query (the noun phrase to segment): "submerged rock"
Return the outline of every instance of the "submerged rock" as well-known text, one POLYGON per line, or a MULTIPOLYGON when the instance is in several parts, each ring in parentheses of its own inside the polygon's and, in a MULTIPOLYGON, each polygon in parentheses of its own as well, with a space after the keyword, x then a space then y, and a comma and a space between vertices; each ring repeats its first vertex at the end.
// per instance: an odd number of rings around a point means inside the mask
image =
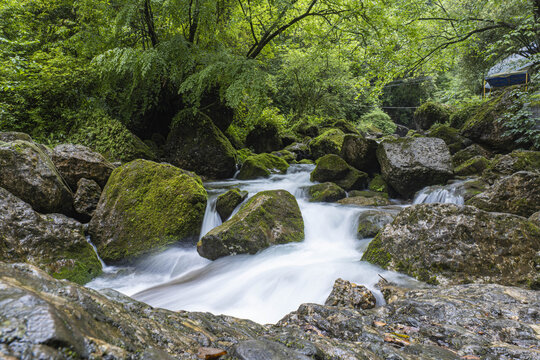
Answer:
POLYGON ((381 166, 382 174, 384 178, 397 192, 406 197, 410 197, 417 191, 427 186, 432 185, 445 184, 453 175, 451 159, 449 151, 447 146, 442 139, 434 138, 401 138, 394 140, 386 140, 379 144, 377 151, 377 157, 381 166))
POLYGON ((73 202, 75 210, 78 214, 82 215, 84 221, 89 221, 93 215, 98 205, 102 190, 98 183, 93 180, 83 178, 78 181, 77 186, 77 190, 74 196, 74 202, 73 202))
POLYGON ((196 175, 167 164, 160 164, 145 160, 136 160, 114 170, 104 189, 95 213, 89 225, 89 231, 101 257, 106 261, 116 262, 131 259, 149 252, 156 251, 181 240, 198 236, 204 216, 207 200, 207 195, 200 178, 196 175))
POLYGON ((473 197, 466 204, 472 205, 486 211, 510 213, 527 217, 540 210, 540 173, 526 172, 518 172, 510 176, 505 177, 495 182, 488 190, 473 197))
POLYGON ((315 160, 323 156, 330 154, 340 154, 345 134, 339 129, 331 129, 326 131, 312 140, 309 144, 312 156, 315 160))
POLYGON ((335 184, 331 182, 324 182, 326 183, 317 184, 309 187, 308 192, 311 202, 335 202, 346 197, 347 193, 342 188, 335 184))
POLYGON ((358 238, 361 239, 368 238, 376 236, 379 231, 386 225, 392 222, 397 215, 397 212, 393 211, 375 210, 368 210, 370 211, 365 211, 360 214, 358 220, 358 226, 357 230, 358 238))
POLYGON ((197 250, 201 256, 213 260, 228 255, 249 253, 253 254, 272 245, 303 241, 304 235, 304 222, 295 197, 285 190, 261 191, 254 196, 229 220, 212 230, 201 239, 197 245, 197 250))
POLYGON ((237 176, 238 179, 243 180, 249 180, 269 176, 273 173, 285 174, 290 164, 281 158, 271 154, 264 153, 248 157, 244 162, 240 171, 237 176))
POLYGON ((0 186, 31 205, 37 211, 44 213, 63 213, 69 215, 73 214, 72 199, 73 194, 62 179, 48 155, 35 143, 21 140, 17 140, 9 143, 0 142, 0 186))
POLYGON ((331 293, 325 302, 325 305, 357 309, 370 309, 375 307, 376 303, 375 297, 371 291, 364 286, 360 285, 338 278, 335 282, 331 293))
POLYGON ((242 203, 248 196, 248 192, 236 188, 230 190, 225 193, 218 196, 216 203, 216 209, 222 221, 228 219, 236 207, 242 203))
POLYGON ((348 164, 357 169, 372 174, 378 172, 380 169, 376 156, 377 144, 376 140, 368 139, 361 135, 352 135, 345 135, 341 150, 341 156, 348 164))
POLYGON ((212 178, 229 178, 233 176, 236 171, 236 151, 229 141, 208 116, 200 112, 194 115, 192 109, 188 109, 180 112, 173 120, 173 125, 171 131, 168 136, 165 151, 170 162, 174 165, 186 170, 192 171, 200 175, 212 178))
POLYGON ((333 182, 342 188, 347 191, 364 189, 367 185, 368 179, 368 175, 365 173, 355 169, 346 163, 343 159, 336 155, 330 154, 331 155, 326 155, 319 159, 316 167, 311 174, 311 181, 324 182, 333 182))
POLYGON ((369 245, 362 259, 386 268, 403 272, 426 282, 458 284, 473 282, 492 282, 508 285, 525 286, 533 288, 540 288, 540 277, 537 253, 540 249, 540 228, 525 218, 508 214, 486 212, 471 206, 458 206, 451 204, 424 204, 412 206, 402 211, 391 224, 386 226, 369 245))
POLYGON ((67 279, 82 284, 87 282, 101 273, 101 265, 94 251, 85 238, 82 224, 61 214, 54 214, 42 215, 33 210, 31 206, 13 195, 4 189, 0 187, 0 261, 9 262, 26 262, 36 265, 58 279, 67 279))
POLYGON ((52 160, 58 171, 71 188, 76 191, 78 181, 83 178, 93 180, 98 183, 100 187, 104 187, 110 175, 114 169, 113 165, 106 160, 101 154, 92 151, 88 148, 81 145, 63 144, 55 147, 52 154, 52 160))

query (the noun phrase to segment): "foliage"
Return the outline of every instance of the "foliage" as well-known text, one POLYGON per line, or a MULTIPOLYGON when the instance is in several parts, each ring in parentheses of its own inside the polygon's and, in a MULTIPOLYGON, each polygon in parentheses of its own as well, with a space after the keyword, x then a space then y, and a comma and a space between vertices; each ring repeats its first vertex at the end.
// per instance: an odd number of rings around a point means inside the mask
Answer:
POLYGON ((423 104, 415 111, 414 116, 415 122, 418 128, 425 130, 429 129, 432 125, 437 124, 446 124, 449 120, 450 115, 451 113, 448 107, 436 102, 430 101, 423 104))
POLYGON ((359 129, 363 131, 369 132, 371 131, 380 132, 385 135, 389 135, 394 133, 397 127, 388 114, 383 111, 379 109, 375 109, 370 112, 361 118, 359 124, 359 129))
POLYGON ((540 98, 538 93, 526 91, 524 88, 518 88, 512 91, 511 95, 514 99, 512 103, 498 121, 503 122, 507 130, 506 135, 514 136, 518 138, 516 142, 524 146, 531 146, 538 150, 540 147, 540 130, 537 125, 538 119, 533 117, 530 105, 538 102, 540 98))

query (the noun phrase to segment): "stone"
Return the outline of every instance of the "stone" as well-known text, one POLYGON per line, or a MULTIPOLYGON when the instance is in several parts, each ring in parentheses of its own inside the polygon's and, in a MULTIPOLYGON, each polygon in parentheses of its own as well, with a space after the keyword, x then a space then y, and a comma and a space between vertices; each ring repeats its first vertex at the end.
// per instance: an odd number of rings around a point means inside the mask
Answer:
POLYGON ((383 206, 390 205, 390 202, 387 197, 382 196, 378 193, 374 193, 365 191, 363 195, 353 195, 343 199, 339 200, 338 203, 344 205, 351 205, 364 207, 375 206, 383 206))
POLYGON ((301 136, 306 137, 314 138, 318 136, 319 134, 319 129, 317 125, 311 122, 308 118, 305 117, 296 122, 292 128, 292 130, 301 136))
POLYGON ((486 212, 471 206, 459 206, 452 204, 423 204, 411 206, 400 212, 392 223, 384 227, 369 245, 361 260, 371 262, 385 268, 403 272, 424 282, 446 284, 460 284, 474 282, 485 282, 516 286, 529 287, 535 289, 540 288, 540 274, 538 270, 538 251, 540 251, 540 228, 523 217, 507 214, 486 212))
POLYGON ((230 219, 212 230, 197 243, 197 250, 201 256, 213 260, 224 256, 238 254, 253 254, 272 245, 303 241, 304 235, 304 224, 301 212, 294 196, 284 190, 274 190, 257 193, 230 219))
POLYGON ((83 178, 78 181, 77 186, 77 190, 75 194, 73 203, 75 210, 77 214, 82 215, 84 221, 89 221, 93 215, 98 205, 102 190, 98 183, 93 180, 83 178))
POLYGON ((380 230, 386 225, 392 222, 397 215, 397 212, 393 211, 373 210, 363 211, 359 216, 358 221, 357 233, 359 239, 370 238, 375 237, 380 230))
POLYGON ((58 171, 63 178, 72 189, 76 191, 78 181, 83 178, 96 181, 100 187, 104 187, 110 175, 114 169, 113 165, 104 158, 101 154, 97 153, 82 145, 63 144, 55 147, 52 154, 52 160, 58 171))
POLYGON ((476 156, 464 162, 458 166, 454 169, 454 173, 458 176, 464 176, 481 175, 485 169, 487 169, 490 164, 489 160, 482 156, 476 156))
POLYGON ((534 223, 538 226, 540 226, 540 211, 534 213, 527 219, 530 221, 534 223))
POLYGON ((375 307, 376 303, 376 299, 372 292, 364 286, 360 285, 338 278, 335 282, 332 291, 325 302, 325 306, 333 306, 357 309, 371 309, 375 307))
POLYGON ((39 146, 32 142, 18 140, 8 143, 0 142, 0 186, 31 205, 37 211, 43 213, 63 213, 67 215, 73 215, 72 199, 73 195, 59 174, 49 156, 45 154, 39 146))
POLYGON ((267 177, 273 174, 285 174, 290 165, 287 162, 281 158, 271 154, 264 153, 248 157, 244 162, 237 176, 238 179, 243 180, 250 180, 263 177, 267 177))
POLYGON ((239 205, 246 199, 248 195, 248 191, 241 191, 238 187, 230 190, 225 193, 218 196, 216 203, 216 209, 222 221, 226 221, 231 215, 235 208, 239 205))
POLYGON ((372 175, 380 171, 378 160, 377 162, 376 152, 378 144, 375 140, 368 139, 361 135, 355 135, 347 134, 344 138, 341 150, 341 156, 348 164, 357 169, 372 175))
POLYGON ((458 130, 444 124, 441 124, 434 126, 425 134, 429 137, 433 137, 442 139, 446 143, 449 148, 451 154, 457 153, 459 151, 471 145, 471 141, 465 138, 460 135, 458 130))
POLYGON ((280 135, 279 130, 275 124, 270 122, 268 123, 260 124, 256 124, 253 130, 248 133, 246 137, 246 143, 247 147, 252 149, 256 154, 265 153, 270 153, 274 151, 280 150, 283 146, 282 140, 280 135))
POLYGON ((304 355, 279 343, 263 339, 260 340, 250 340, 244 341, 236 345, 234 349, 234 354, 238 360, 309 360, 313 358, 304 355))
POLYGON ((106 261, 113 262, 128 261, 145 254, 161 250, 168 245, 184 240, 194 239, 199 235, 207 203, 207 194, 199 177, 192 173, 167 164, 160 164, 145 160, 135 160, 114 170, 102 194, 96 210, 89 226, 89 231, 101 257, 106 261))
POLYGON ((490 165, 482 175, 483 179, 492 184, 498 179, 498 178, 513 174, 520 171, 540 172, 540 151, 515 150, 510 153, 503 155, 498 155, 493 158, 490 165))
POLYGON ((449 121, 450 113, 449 109, 443 105, 438 103, 430 102, 426 102, 416 109, 414 116, 414 122, 417 130, 427 130, 431 128, 434 124, 444 124, 449 121))
POLYGON ((220 349, 215 348, 201 347, 198 352, 197 355, 198 358, 207 360, 220 358, 222 356, 227 355, 227 351, 220 349))
POLYGON ((57 278, 70 280, 82 284, 86 283, 101 273, 101 265, 91 245, 86 241, 82 224, 61 214, 53 214, 43 215, 33 210, 31 206, 0 187, 0 250, 0 261, 9 262, 27 262, 35 265, 57 278))
POLYGON ((311 152, 309 147, 307 144, 303 143, 296 142, 288 146, 283 149, 289 151, 295 154, 296 160, 299 161, 306 159, 311 159, 311 152))
POLYGON ((324 132, 320 135, 315 138, 309 143, 310 149, 313 159, 317 159, 323 156, 330 154, 340 155, 345 134, 341 130, 337 129, 329 129, 324 132))
POLYGON ((317 165, 310 175, 311 181, 322 182, 333 182, 342 188, 347 191, 363 189, 367 186, 368 176, 366 173, 356 170, 346 163, 343 159, 336 155, 330 154, 322 157, 317 161, 317 165))
POLYGON ((489 158, 493 155, 491 153, 479 145, 477 144, 472 144, 464 149, 457 152, 452 156, 452 162, 455 168, 467 161, 477 156, 481 156, 485 158, 489 158))
POLYGON ((26 133, 18 132, 0 132, 0 142, 12 142, 18 140, 20 140, 28 142, 33 142, 32 138, 27 134, 26 133))
POLYGON ((408 133, 410 129, 405 126, 400 124, 396 124, 396 129, 394 133, 394 134, 400 136, 398 137, 403 137, 407 136, 408 133))
POLYGON ((168 159, 171 164, 183 169, 197 173, 199 175, 215 179, 231 178, 236 172, 236 151, 230 142, 208 116, 200 112, 194 114, 192 109, 188 109, 180 112, 173 120, 173 124, 165 146, 165 150, 168 159))
POLYGON ((360 133, 355 126, 351 123, 347 121, 342 119, 339 119, 331 123, 331 128, 339 129, 340 130, 345 134, 350 134, 359 135, 360 133))
POLYGON ((377 152, 377 157, 381 166, 382 176, 387 183, 400 194, 407 198, 411 197, 417 191, 427 186, 432 185, 444 184, 453 177, 452 165, 449 149, 442 139, 434 138, 418 138, 402 138, 394 140, 386 140, 380 143, 377 152))
POLYGON ((280 151, 275 151, 271 153, 271 154, 280 158, 286 161, 286 162, 290 164, 296 162, 296 154, 290 151, 286 150, 278 150, 280 151))
POLYGON ((319 184, 308 187, 308 193, 310 198, 309 202, 335 202, 346 197, 347 193, 342 188, 335 184, 331 182, 327 182, 319 184))
POLYGON ((495 212, 502 212, 514 214, 527 217, 540 210, 540 173, 527 172, 523 171, 497 180, 488 190, 473 197, 467 201, 467 205, 471 205, 486 211, 495 212))
POLYGON ((390 190, 388 186, 388 185, 384 179, 381 174, 376 174, 373 178, 369 183, 368 188, 370 191, 384 193, 388 194, 390 190))

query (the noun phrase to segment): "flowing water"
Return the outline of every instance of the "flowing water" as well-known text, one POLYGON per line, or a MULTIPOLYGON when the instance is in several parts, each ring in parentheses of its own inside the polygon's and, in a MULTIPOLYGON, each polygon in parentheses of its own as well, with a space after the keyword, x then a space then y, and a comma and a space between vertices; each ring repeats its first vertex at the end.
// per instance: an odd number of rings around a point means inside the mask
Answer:
POLYGON ((467 181, 465 180, 463 181, 459 181, 443 186, 437 185, 433 186, 429 186, 423 189, 416 194, 412 204, 439 203, 450 203, 460 205, 464 205, 464 197, 463 195, 464 191, 463 184, 467 181))
MULTIPOLYGON (((360 261, 362 254, 371 239, 358 239, 356 235, 358 216, 365 208, 324 203, 310 203, 305 194, 305 188, 313 183, 308 180, 312 165, 293 165, 286 175, 275 175, 267 179, 247 181, 231 180, 204 184, 209 194, 209 199, 202 229, 203 235, 222 223, 215 209, 215 202, 218 195, 236 186, 249 192, 250 197, 263 190, 285 189, 296 197, 305 222, 305 238, 304 242, 273 246, 254 255, 236 255, 210 261, 199 256, 194 244, 174 248, 142 260, 130 267, 106 267, 104 275, 87 285, 93 288, 112 288, 154 306, 175 310, 204 311, 251 319, 260 323, 274 323, 290 312, 296 310, 302 302, 324 303, 332 288, 334 281, 339 277, 366 286, 374 291, 379 303, 383 303, 382 296, 373 286, 380 280, 379 275, 394 282, 413 284, 413 280, 403 275, 383 270, 368 263, 360 261)), ((445 187, 419 193, 415 201, 424 202, 439 200, 459 202, 459 198, 441 193, 453 191, 445 187)), ((395 212, 395 206, 386 208, 395 212)))

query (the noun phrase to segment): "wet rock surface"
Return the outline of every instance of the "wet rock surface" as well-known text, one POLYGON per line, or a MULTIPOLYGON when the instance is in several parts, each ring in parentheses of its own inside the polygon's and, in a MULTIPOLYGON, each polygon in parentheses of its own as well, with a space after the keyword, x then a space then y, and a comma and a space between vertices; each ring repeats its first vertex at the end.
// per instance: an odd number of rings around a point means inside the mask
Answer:
POLYGON ((376 303, 375 297, 371 291, 364 286, 353 283, 340 278, 335 281, 332 291, 326 300, 324 305, 358 309, 370 309, 375 307, 376 303))
POLYGON ((435 138, 404 138, 393 140, 386 140, 379 144, 377 151, 377 157, 381 166, 381 171, 384 178, 398 193, 405 197, 410 197, 417 191, 429 185, 445 184, 453 175, 451 157, 447 146, 442 139, 435 138))
POLYGON ((102 190, 98 183, 93 180, 83 178, 78 181, 77 186, 77 190, 75 194, 73 203, 75 210, 84 221, 89 221, 93 215, 98 205, 102 190))
POLYGON ((346 197, 347 193, 342 188, 335 184, 331 182, 324 182, 324 183, 313 185, 308 188, 308 193, 310 197, 310 202, 335 202, 346 197))
POLYGON ((63 278, 80 283, 84 283, 101 274, 101 265, 91 246, 85 239, 82 224, 61 214, 54 214, 42 215, 33 210, 30 205, 24 202, 4 189, 0 188, 0 261, 9 262, 27 262, 37 266, 58 278, 63 278))
POLYGON ((516 215, 486 212, 471 206, 458 206, 451 204, 423 204, 412 206, 399 213, 395 220, 381 231, 369 245, 362 259, 390 269, 400 271, 430 283, 456 284, 474 282, 486 282, 535 288, 540 288, 540 265, 537 254, 540 249, 540 228, 525 218, 516 215))
POLYGON ((368 176, 366 173, 359 171, 348 164, 340 157, 334 154, 330 154, 324 156, 318 160, 317 165, 311 174, 311 181, 323 182, 333 182, 342 188, 347 191, 354 190, 358 190, 366 188, 368 183, 368 176))
POLYGON ((212 230, 201 239, 197 245, 197 250, 201 256, 213 260, 228 255, 249 253, 253 254, 272 245, 301 241, 304 237, 304 225, 303 218, 295 198, 288 192, 284 190, 262 191, 254 196, 229 220, 212 230))
POLYGON ((70 215, 73 213, 72 200, 72 193, 60 176, 49 156, 35 143, 21 140, 10 142, 0 142, 0 186, 31 205, 37 211, 44 213, 62 213, 70 215))
POLYGON ((370 210, 360 213, 358 221, 358 239, 368 238, 376 236, 379 231, 386 225, 392 222, 397 215, 397 211, 370 210))
POLYGON ((101 257, 106 261, 127 261, 149 252, 158 251, 171 244, 198 236, 204 216, 207 200, 207 194, 199 177, 193 173, 165 164, 160 164, 145 160, 136 160, 115 169, 104 189, 89 227, 89 231, 101 257))
POLYGON ((236 188, 230 190, 225 193, 218 196, 216 203, 216 209, 222 221, 228 219, 236 207, 242 203, 248 196, 248 192, 236 188))
POLYGON ((249 180, 269 176, 276 173, 285 174, 289 166, 289 165, 286 161, 279 157, 271 154, 265 153, 247 157, 242 166, 237 176, 238 179, 243 180, 249 180))
POLYGON ((81 145, 63 144, 55 147, 52 154, 52 160, 57 169, 60 174, 66 181, 74 192, 77 188, 77 184, 80 179, 85 178, 97 182, 100 187, 104 187, 109 177, 114 169, 113 165, 105 159, 102 155, 92 151, 88 148, 81 145))
POLYGON ((376 157, 377 143, 375 140, 365 138, 364 136, 360 135, 347 134, 344 138, 341 150, 341 157, 350 165, 359 170, 372 174, 378 172, 380 168, 376 157))
POLYGON ((497 181, 488 190, 473 197, 466 203, 484 210, 494 212, 505 212, 527 217, 540 210, 540 173, 526 172, 518 172, 510 176, 505 177, 497 181))

